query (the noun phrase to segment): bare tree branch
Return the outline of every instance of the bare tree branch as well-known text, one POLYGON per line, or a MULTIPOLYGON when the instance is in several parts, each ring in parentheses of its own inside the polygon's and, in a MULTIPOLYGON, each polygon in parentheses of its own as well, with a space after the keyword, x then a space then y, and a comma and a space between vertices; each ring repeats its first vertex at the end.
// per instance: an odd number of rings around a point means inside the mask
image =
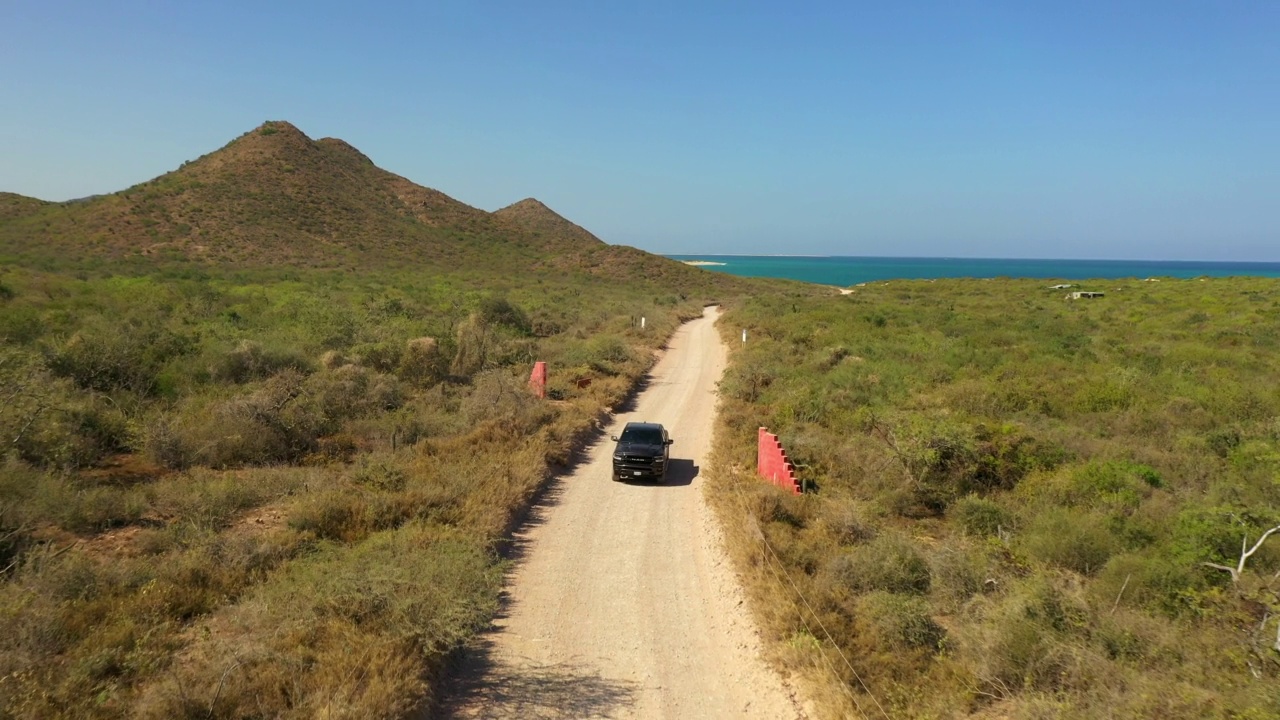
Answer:
POLYGON ((1246 552, 1244 549, 1248 537, 1242 538, 1242 554, 1237 568, 1238 572, 1242 572, 1247 558, 1254 554, 1262 545, 1267 538, 1274 533, 1280 531, 1280 525, 1277 525, 1264 533, 1254 545, 1246 552))
POLYGON ((209 707, 208 715, 209 719, 214 717, 217 702, 220 697, 227 675, 242 664, 239 660, 225 670, 220 679, 217 689, 209 707))
POLYGON ((1233 582, 1238 580, 1238 571, 1232 567, 1209 562, 1201 562, 1200 564, 1203 566, 1221 570, 1228 572, 1232 575, 1233 582))
POLYGON ((1125 579, 1118 593, 1110 613, 1112 616, 1114 614, 1131 578, 1131 574, 1127 574, 1125 579))
POLYGON ((914 464, 909 456, 900 446, 895 435, 891 429, 885 426, 873 417, 870 423, 870 429, 873 435, 877 436, 890 450, 907 476, 913 483, 920 484, 921 479, 913 466, 914 464))
POLYGON ((1242 539, 1242 550, 1237 566, 1233 567, 1207 562, 1199 563, 1203 566, 1225 571, 1231 574, 1232 582, 1238 582, 1248 558, 1254 554, 1273 533, 1280 532, 1280 524, 1265 532, 1251 548, 1248 547, 1247 534, 1242 539))
POLYGON ((31 426, 47 408, 47 405, 41 404, 36 409, 27 420, 27 421, 10 442, 10 446, 17 445, 21 440, 31 426))

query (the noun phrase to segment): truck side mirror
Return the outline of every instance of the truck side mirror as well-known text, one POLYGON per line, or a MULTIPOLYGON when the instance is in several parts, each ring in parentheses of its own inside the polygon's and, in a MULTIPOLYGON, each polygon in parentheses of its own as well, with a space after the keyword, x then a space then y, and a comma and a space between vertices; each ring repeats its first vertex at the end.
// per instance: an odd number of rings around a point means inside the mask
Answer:
POLYGON ((664 443, 664 444, 669 445, 673 444, 674 440, 672 439, 666 439, 664 443))
POLYGON ((614 435, 611 436, 611 440, 617 442, 618 440, 618 436, 614 435))

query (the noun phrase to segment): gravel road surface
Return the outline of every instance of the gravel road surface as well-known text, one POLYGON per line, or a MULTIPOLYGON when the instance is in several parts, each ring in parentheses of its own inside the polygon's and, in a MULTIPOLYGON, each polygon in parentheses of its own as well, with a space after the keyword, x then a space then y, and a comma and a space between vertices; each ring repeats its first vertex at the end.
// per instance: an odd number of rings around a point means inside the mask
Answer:
POLYGON ((722 544, 717 522, 703 500, 700 472, 710 450, 716 401, 714 391, 725 365, 725 350, 713 326, 719 311, 709 307, 702 318, 680 327, 633 405, 616 415, 604 438, 588 449, 584 460, 569 474, 557 480, 517 537, 519 560, 508 581, 506 609, 468 655, 461 673, 446 689, 448 699, 440 716, 448 718, 749 718, 784 720, 803 717, 789 687, 760 659, 760 643, 722 544), (610 436, 632 420, 664 423, 674 439, 666 484, 612 482, 610 436))

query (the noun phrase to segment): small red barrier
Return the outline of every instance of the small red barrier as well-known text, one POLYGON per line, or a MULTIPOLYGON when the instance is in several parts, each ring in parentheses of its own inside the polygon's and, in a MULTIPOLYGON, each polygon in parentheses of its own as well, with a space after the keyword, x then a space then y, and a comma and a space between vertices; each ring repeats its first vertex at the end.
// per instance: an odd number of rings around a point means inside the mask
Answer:
POLYGON ((536 361, 529 379, 529 385, 538 398, 546 398, 546 386, 547 376, 546 363, 542 361, 536 361))
POLYGON ((782 489, 790 491, 794 494, 802 494, 799 482, 795 476, 794 467, 789 460, 776 435, 769 432, 762 426, 758 432, 758 443, 757 472, 761 477, 782 489))

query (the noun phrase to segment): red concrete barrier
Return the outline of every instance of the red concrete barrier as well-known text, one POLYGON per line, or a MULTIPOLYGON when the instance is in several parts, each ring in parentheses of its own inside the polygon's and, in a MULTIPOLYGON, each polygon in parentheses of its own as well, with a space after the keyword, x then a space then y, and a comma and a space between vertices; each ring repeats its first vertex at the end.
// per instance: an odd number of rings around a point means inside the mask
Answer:
POLYGON ((546 388, 547 374, 546 363, 542 361, 536 361, 529 379, 529 386, 539 398, 546 398, 546 388))
POLYGON ((762 426, 758 432, 757 474, 761 477, 782 489, 787 490, 795 494, 801 494, 800 484, 795 475, 794 467, 789 460, 776 435, 769 432, 762 426))

